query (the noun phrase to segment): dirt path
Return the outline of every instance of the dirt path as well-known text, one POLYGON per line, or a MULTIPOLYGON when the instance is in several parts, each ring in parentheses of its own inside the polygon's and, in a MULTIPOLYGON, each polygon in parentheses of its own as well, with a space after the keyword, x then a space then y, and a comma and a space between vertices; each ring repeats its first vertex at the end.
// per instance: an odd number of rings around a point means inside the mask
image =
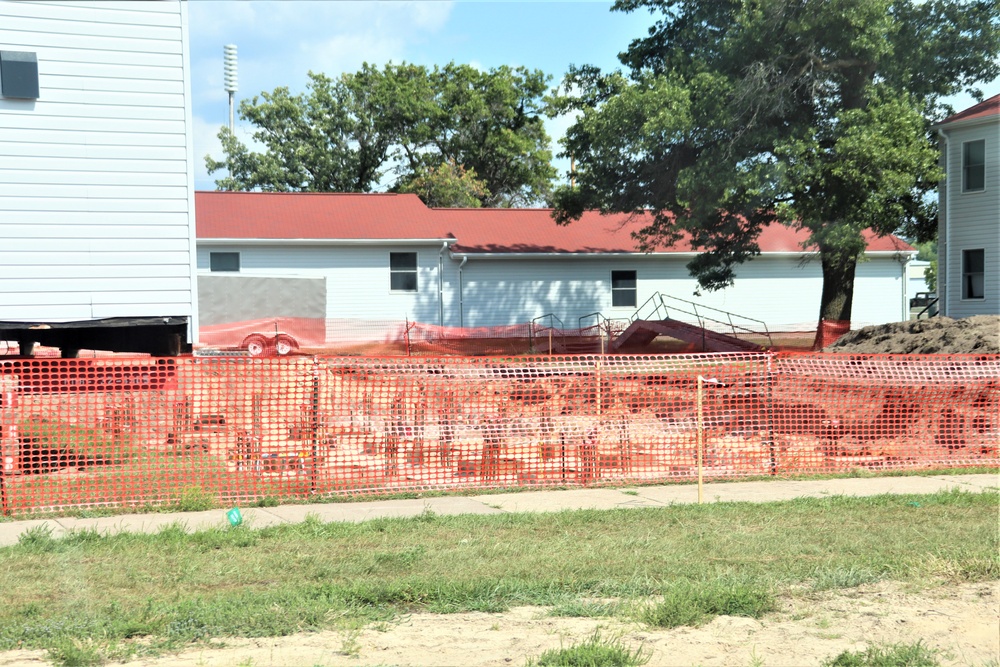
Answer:
MULTIPOLYGON (((651 656, 650 665, 746 666, 815 665, 846 650, 861 650, 870 643, 921 642, 940 651, 943 665, 995 666, 1000 658, 1000 582, 938 587, 910 594, 897 584, 884 583, 831 593, 809 594, 783 600, 782 610, 761 620, 723 616, 702 627, 655 630, 605 619, 552 618, 540 607, 521 607, 502 614, 415 614, 388 625, 356 632, 334 631, 265 639, 227 639, 220 647, 202 647, 171 656, 127 663, 131 667, 341 666, 408 665, 519 666, 546 650, 585 640, 599 627, 604 637, 619 636, 632 647, 642 646, 651 656)), ((43 651, 0 653, 0 667, 47 665, 43 651)))

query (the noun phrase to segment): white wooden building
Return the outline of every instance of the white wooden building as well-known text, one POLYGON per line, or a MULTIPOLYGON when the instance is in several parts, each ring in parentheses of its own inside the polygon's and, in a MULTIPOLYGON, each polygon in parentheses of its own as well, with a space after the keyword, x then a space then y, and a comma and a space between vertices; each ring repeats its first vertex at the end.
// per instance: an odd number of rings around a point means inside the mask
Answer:
MULTIPOLYGON (((696 254, 684 244, 647 254, 636 251, 626 218, 587 213, 580 221, 560 228, 545 209, 428 209, 413 195, 198 192, 198 271, 204 287, 216 276, 324 278, 327 319, 407 320, 447 326, 477 327, 523 323, 551 314, 566 328, 576 328, 595 312, 609 319, 630 318, 657 292, 763 321, 770 331, 814 331, 818 320, 822 279, 817 256, 800 248, 804 234, 776 225, 764 231, 760 239, 762 255, 739 267, 735 285, 723 291, 697 293, 697 284, 684 265, 696 254)), ((899 239, 871 237, 865 259, 858 264, 852 323, 854 327, 908 319, 906 264, 917 252, 899 239)), ((229 285, 226 298, 248 298, 229 285)), ((256 317, 266 318, 270 313, 258 310, 256 317)), ((294 290, 286 281, 279 289, 294 290)), ((295 304, 293 292, 284 301, 295 304)))
POLYGON ((1000 314, 1000 93, 935 125, 939 135, 946 180, 939 185, 938 278, 937 292, 941 300, 940 312, 948 317, 960 318, 980 314, 1000 314))
POLYGON ((191 341, 195 337, 197 310, 195 304, 193 150, 186 3, 179 0, 116 2, 46 0, 42 2, 0 2, 0 339, 60 346, 66 354, 79 347, 167 353, 162 337, 153 341, 146 336, 157 332, 191 341))

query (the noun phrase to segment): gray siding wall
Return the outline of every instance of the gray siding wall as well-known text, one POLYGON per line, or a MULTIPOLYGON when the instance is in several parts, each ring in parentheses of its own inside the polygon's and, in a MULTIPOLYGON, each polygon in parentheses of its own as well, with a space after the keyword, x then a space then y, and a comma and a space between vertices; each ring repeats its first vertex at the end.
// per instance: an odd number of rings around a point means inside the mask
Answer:
POLYGON ((187 69, 186 2, 45 2, 0 2, 0 49, 37 53, 40 96, 36 101, 0 97, 0 320, 61 321, 134 316, 195 316, 193 170, 187 69))
POLYGON ((940 278, 938 288, 945 298, 944 315, 959 318, 980 314, 1000 314, 1000 119, 994 118, 990 123, 946 130, 948 139, 945 166, 947 177, 941 192, 940 203, 943 224, 939 228, 939 269, 944 279, 942 286, 940 278), (980 192, 962 192, 963 143, 975 140, 986 140, 985 189, 980 192), (983 248, 985 257, 985 299, 962 299, 962 251, 983 248))

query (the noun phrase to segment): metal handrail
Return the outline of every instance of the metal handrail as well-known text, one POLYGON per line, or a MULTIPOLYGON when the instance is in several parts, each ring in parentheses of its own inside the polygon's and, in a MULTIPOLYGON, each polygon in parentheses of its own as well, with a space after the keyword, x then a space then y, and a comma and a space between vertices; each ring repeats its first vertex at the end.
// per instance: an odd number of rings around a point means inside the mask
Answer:
POLYGON ((927 304, 921 311, 917 313, 916 318, 919 320, 926 313, 928 318, 938 316, 940 312, 937 307, 940 297, 937 297, 927 303, 927 304), (929 311, 933 308, 933 312, 929 311))
POLYGON ((585 329, 596 328, 602 341, 602 352, 608 348, 609 350, 615 336, 623 332, 633 320, 623 318, 608 318, 599 311, 582 316, 578 318, 578 332, 582 336, 585 329), (590 318, 596 318, 596 324, 584 326, 584 321, 590 318), (616 324, 621 325, 616 328, 616 324))
POLYGON ((738 338, 738 333, 757 335, 762 335, 768 340, 768 346, 773 346, 773 342, 765 322, 705 305, 656 292, 639 307, 629 320, 633 322, 639 319, 651 319, 647 316, 642 315, 643 309, 652 302, 656 304, 652 314, 660 319, 669 319, 669 312, 665 299, 685 304, 691 307, 692 311, 674 306, 673 310, 695 317, 700 328, 708 330, 705 325, 705 321, 727 326, 734 336, 738 338), (760 329, 754 329, 734 323, 733 317, 741 319, 760 325, 760 329), (699 313, 699 307, 703 309, 727 316, 725 321, 699 313), (658 317, 662 310, 663 318, 658 317))
POLYGON ((538 321, 547 319, 549 323, 548 326, 540 326, 540 333, 549 332, 549 354, 552 354, 552 337, 554 332, 558 332, 565 350, 565 326, 561 319, 550 313, 532 319, 529 331, 529 342, 530 348, 534 353, 535 349, 535 331, 538 321), (555 322, 559 322, 559 327, 555 327, 555 322))

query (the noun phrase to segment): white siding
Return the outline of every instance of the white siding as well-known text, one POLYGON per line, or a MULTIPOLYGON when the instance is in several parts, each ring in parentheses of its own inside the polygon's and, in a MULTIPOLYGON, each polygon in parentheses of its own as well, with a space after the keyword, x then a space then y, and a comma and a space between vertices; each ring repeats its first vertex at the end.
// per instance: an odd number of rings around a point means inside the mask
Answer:
POLYGON ((947 129, 946 183, 942 189, 941 200, 941 214, 944 222, 939 233, 940 269, 943 277, 939 278, 938 292, 945 294, 944 315, 960 318, 978 314, 1000 314, 1000 118, 994 117, 991 122, 956 128, 947 129), (976 140, 986 140, 985 189, 980 192, 962 192, 963 143, 976 140), (962 299, 962 251, 982 248, 985 252, 985 299, 962 299))
MULTIPOLYGON (((637 274, 637 305, 639 309, 656 292, 765 322, 770 331, 813 330, 818 319, 822 282, 819 261, 802 262, 795 256, 763 256, 739 267, 735 285, 720 291, 698 293, 696 281, 689 276, 686 265, 688 258, 641 257, 623 258, 492 260, 470 259, 463 272, 463 306, 465 326, 486 326, 530 321, 534 317, 552 313, 571 329, 579 326, 579 317, 598 311, 607 318, 628 318, 637 311, 634 307, 615 308, 611 307, 611 270, 635 270, 637 274)), ((905 320, 905 284, 902 264, 893 257, 878 257, 859 264, 856 274, 852 327, 905 320)))
POLYGON ((40 95, 36 101, 0 97, 0 320, 65 321, 107 317, 180 316, 195 319, 193 174, 190 99, 187 76, 186 3, 175 1, 146 2, 0 2, 0 49, 35 52, 38 62, 40 95))
MULTIPOLYGON (((240 252, 240 274, 260 276, 324 276, 327 280, 327 317, 369 320, 415 321, 432 324, 439 323, 439 307, 443 309, 445 326, 479 327, 523 323, 544 315, 555 315, 567 329, 579 327, 580 318, 597 312, 608 318, 629 318, 656 292, 764 321, 772 331, 796 331, 816 329, 822 283, 818 261, 803 262, 796 256, 763 256, 741 267, 735 285, 723 291, 696 294, 697 282, 687 274, 686 257, 626 257, 469 259, 461 271, 462 290, 459 294, 461 256, 454 258, 444 253, 443 294, 439 295, 438 268, 440 245, 405 246, 265 245, 230 245, 202 244, 198 249, 198 270, 209 272, 211 252, 240 252), (418 293, 394 293, 389 290, 389 252, 416 252, 418 257, 418 293), (617 270, 637 271, 637 307, 611 307, 611 272, 617 270)), ((904 269, 900 258, 881 256, 859 264, 856 276, 853 326, 900 321, 907 317, 904 269)))
POLYGON ((327 317, 332 318, 357 318, 375 320, 416 321, 432 324, 439 323, 439 302, 438 269, 441 245, 385 246, 368 246, 292 245, 270 246, 245 245, 221 246, 212 245, 198 247, 198 271, 210 271, 210 252, 240 252, 240 274, 259 276, 323 276, 327 278, 327 317), (390 292, 389 252, 416 252, 418 265, 418 292, 390 292))

